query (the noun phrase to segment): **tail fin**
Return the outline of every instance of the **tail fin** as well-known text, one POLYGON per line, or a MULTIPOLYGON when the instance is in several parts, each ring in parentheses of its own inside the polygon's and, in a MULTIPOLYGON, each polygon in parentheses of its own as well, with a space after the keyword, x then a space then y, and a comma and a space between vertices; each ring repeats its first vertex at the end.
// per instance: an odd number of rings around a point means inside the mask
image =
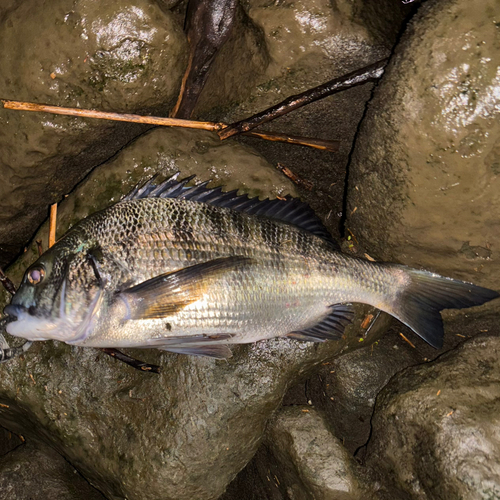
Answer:
POLYGON ((460 309, 480 305, 500 296, 498 292, 469 283, 444 277, 430 272, 417 270, 401 266, 396 266, 404 269, 410 278, 410 282, 399 296, 391 314, 401 321, 432 346, 436 348, 442 347, 444 334, 443 323, 440 313, 442 309, 460 309))

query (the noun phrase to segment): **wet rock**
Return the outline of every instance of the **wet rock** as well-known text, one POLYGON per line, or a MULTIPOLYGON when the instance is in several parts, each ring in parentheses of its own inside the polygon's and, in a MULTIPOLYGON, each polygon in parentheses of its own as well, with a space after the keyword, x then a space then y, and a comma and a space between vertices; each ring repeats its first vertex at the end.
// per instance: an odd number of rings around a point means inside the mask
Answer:
POLYGON ((373 498, 369 494, 377 488, 373 485, 365 482, 363 468, 357 464, 338 439, 331 434, 320 412, 309 406, 284 407, 269 424, 265 440, 252 460, 231 484, 220 500, 314 500, 325 499, 340 500, 373 498))
POLYGON ((410 498, 416 500, 460 498, 467 500, 498 498, 500 494, 500 468, 497 461, 500 451, 500 441, 498 436, 500 372, 498 366, 498 357, 500 353, 500 340, 497 333, 493 336, 481 336, 467 342, 457 349, 441 357, 435 362, 406 370, 391 381, 378 398, 373 423, 372 439, 368 448, 367 464, 384 476, 385 498, 410 498))
MULTIPOLYGON (((133 142, 114 157, 91 173, 69 197, 64 198, 58 208, 56 238, 61 237, 66 231, 80 220, 92 213, 105 208, 119 201, 121 197, 138 184, 144 183, 157 173, 165 177, 181 172, 183 177, 197 175, 197 181, 213 180, 209 187, 222 186, 228 190, 239 189, 252 197, 257 196, 261 198, 291 195, 295 197, 296 191, 292 183, 269 164, 251 148, 234 142, 221 142, 215 134, 204 131, 163 127, 149 131, 133 142)), ((46 221, 27 246, 25 251, 9 270, 10 277, 18 284, 25 269, 38 258, 37 240, 42 241, 42 245, 46 250, 48 239, 48 221, 46 221)), ((0 294, 5 302, 10 300, 5 290, 1 286, 0 294)))
MULTIPOLYGON (((121 496, 132 499, 152 499, 161 498, 182 499, 195 498, 214 499, 222 494, 227 485, 252 457, 258 448, 267 421, 277 408, 288 386, 309 375, 316 366, 346 348, 346 341, 331 342, 316 346, 280 339, 237 348, 233 357, 227 362, 142 350, 128 350, 128 354, 162 366, 161 376, 138 372, 92 349, 85 349, 47 342, 36 345, 24 357, 0 366, 2 381, 0 397, 10 408, 0 407, 0 422, 15 432, 22 432, 27 439, 39 437, 56 449, 88 480, 108 497, 121 496)), ((354 332, 347 335, 347 342, 355 347, 354 332)))
POLYGON ((53 450, 47 447, 38 448, 30 444, 24 444, 0 459, 0 500, 44 500, 48 498, 67 500, 103 500, 106 498, 91 486, 79 475, 75 469, 53 450))
MULTIPOLYGON (((221 86, 208 80, 205 94, 201 96, 198 111, 202 116, 230 123, 252 115, 289 97, 383 58, 389 55, 393 38, 398 31, 403 18, 398 1, 376 2, 386 13, 378 19, 389 19, 396 12, 400 13, 398 19, 377 30, 368 24, 373 15, 367 15, 375 2, 353 2, 319 0, 312 2, 272 2, 253 0, 246 6, 249 22, 256 28, 260 47, 247 48, 236 54, 232 61, 252 59, 264 48, 267 55, 267 65, 252 77, 257 79, 250 95, 244 99, 220 101, 218 107, 210 109, 205 103, 221 86)), ((326 222, 328 228, 335 236, 339 236, 339 226, 343 205, 345 170, 358 124, 363 115, 365 104, 371 95, 372 85, 368 84, 321 101, 315 102, 259 128, 302 136, 341 141, 339 153, 329 153, 300 146, 293 146, 250 138, 238 139, 253 146, 273 164, 281 163, 300 177, 314 184, 312 191, 301 188, 300 194, 326 222)), ((227 80, 233 71, 229 63, 225 69, 216 73, 227 80)))
POLYGON ((443 0, 424 4, 409 25, 374 96, 360 130, 349 171, 348 214, 347 226, 372 256, 381 260, 401 262, 416 267, 432 269, 443 274, 496 288, 500 280, 499 252, 500 248, 499 222, 495 215, 500 209, 498 141, 500 137, 499 104, 500 30, 500 4, 495 1, 443 0))
MULTIPOLYGON (((22 358, 0 365, 0 402, 0 423, 29 439, 37 436, 61 453, 87 479, 108 497, 125 497, 131 499, 214 499, 221 495, 227 485, 256 452, 268 419, 278 407, 287 388, 309 374, 318 364, 342 352, 358 347, 359 326, 350 329, 344 340, 317 345, 281 339, 235 348, 233 357, 228 362, 165 353, 155 350, 130 350, 131 355, 162 366, 162 375, 141 373, 115 361, 96 350, 73 347, 55 342, 36 343, 22 358)), ((60 206, 59 228, 61 233, 87 213, 115 202, 138 181, 149 177, 159 169, 165 174, 181 169, 183 174, 200 173, 200 180, 213 177, 233 188, 242 183, 251 194, 289 193, 294 189, 276 170, 267 168, 252 152, 233 143, 222 143, 207 132, 158 129, 142 137, 109 163, 97 168, 60 206), (273 190, 263 190, 265 186, 273 186, 273 190)), ((18 282, 28 262, 36 257, 35 246, 31 246, 20 261, 8 272, 18 282)), ((46 227, 34 238, 46 240, 46 227)))
MULTIPOLYGON (((0 94, 2 98, 121 112, 167 112, 177 95, 186 59, 186 40, 181 28, 169 12, 164 12, 154 3, 144 0, 94 2, 90 0, 62 0, 50 2, 41 10, 37 1, 28 0, 21 2, 10 2, 9 9, 0 12, 0 64, 2 71, 0 94)), ((0 240, 0 264, 10 260, 29 239, 35 229, 46 217, 48 205, 59 200, 96 165, 107 159, 143 130, 142 126, 1 109, 0 114, 0 138, 2 181, 0 188, 0 240)))
POLYGON ((393 330, 391 334, 387 334, 371 345, 349 353, 329 362, 305 384, 305 393, 309 402, 322 413, 336 437, 341 440, 348 452, 354 455, 357 450, 368 442, 371 430, 371 419, 377 395, 393 375, 405 368, 423 362, 423 355, 406 342, 393 330))
POLYGON ((290 498, 294 498, 334 500, 352 500, 365 498, 364 493, 365 489, 361 484, 357 476, 357 470, 355 462, 339 440, 330 433, 321 415, 313 408, 300 406, 287 407, 280 411, 267 433, 266 443, 280 465, 281 473, 279 478, 275 476, 271 481, 279 483, 283 482, 290 498))
POLYGON ((6 429, 0 426, 0 456, 4 455, 8 453, 14 449, 22 444, 23 442, 20 437, 6 429))

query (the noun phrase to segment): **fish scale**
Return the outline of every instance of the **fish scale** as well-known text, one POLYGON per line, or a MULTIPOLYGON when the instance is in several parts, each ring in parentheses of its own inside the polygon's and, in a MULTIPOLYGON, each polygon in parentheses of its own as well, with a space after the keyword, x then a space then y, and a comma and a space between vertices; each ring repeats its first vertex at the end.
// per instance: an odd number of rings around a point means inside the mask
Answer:
POLYGON ((498 292, 405 266, 367 262, 338 252, 321 224, 308 208, 296 200, 258 200, 201 186, 190 188, 174 177, 157 186, 151 181, 108 209, 89 216, 73 228, 27 270, 22 285, 5 311, 13 320, 6 325, 9 333, 31 340, 54 339, 77 345, 93 347, 155 347, 180 353, 222 357, 230 356, 227 344, 251 342, 286 335, 302 340, 321 341, 340 338, 353 313, 351 302, 367 303, 393 315, 436 348, 442 345, 443 327, 439 311, 445 308, 479 305, 498 296, 498 292))

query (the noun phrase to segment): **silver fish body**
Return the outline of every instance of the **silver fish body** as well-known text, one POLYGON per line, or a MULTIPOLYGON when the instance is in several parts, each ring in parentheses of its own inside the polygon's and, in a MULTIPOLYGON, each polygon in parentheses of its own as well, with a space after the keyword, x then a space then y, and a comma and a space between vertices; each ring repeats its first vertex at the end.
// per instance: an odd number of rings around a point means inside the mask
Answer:
MULTIPOLYGON (((154 347, 171 351, 220 357, 230 356, 227 344, 244 343, 285 335, 301 339, 320 341, 339 337, 353 314, 349 304, 355 302, 370 304, 395 316, 434 346, 442 344, 442 323, 439 311, 444 308, 477 305, 498 296, 496 292, 459 281, 401 266, 375 263, 353 258, 336 251, 326 239, 279 217, 279 211, 286 211, 286 202, 259 215, 259 203, 254 201, 252 210, 233 208, 240 201, 222 202, 223 192, 208 203, 203 201, 203 188, 176 188, 176 181, 171 179, 166 198, 158 188, 133 194, 110 208, 84 219, 28 269, 21 286, 5 312, 17 319, 7 324, 7 333, 31 340, 56 339, 70 344, 97 347, 154 347)), ((301 220, 300 212, 291 219, 301 220)))

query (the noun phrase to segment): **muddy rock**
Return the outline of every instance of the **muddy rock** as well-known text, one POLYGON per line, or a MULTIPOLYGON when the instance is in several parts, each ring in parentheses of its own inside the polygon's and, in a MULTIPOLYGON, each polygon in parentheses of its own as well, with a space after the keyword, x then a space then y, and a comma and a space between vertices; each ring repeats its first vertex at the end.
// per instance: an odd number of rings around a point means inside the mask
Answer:
MULTIPOLYGON (((253 75, 255 84, 249 96, 242 100, 219 101, 218 106, 210 108, 207 104, 220 86, 215 76, 209 78, 205 92, 200 99, 198 111, 201 116, 230 123, 250 116, 301 92, 388 56, 395 36, 401 25, 404 15, 400 10, 400 2, 375 2, 386 7, 384 16, 378 15, 379 19, 387 19, 399 12, 392 22, 377 30, 370 26, 368 20, 375 17, 366 15, 374 2, 353 2, 317 0, 310 2, 272 2, 254 0, 244 3, 249 24, 254 27, 259 46, 237 53, 234 60, 239 61, 244 53, 247 61, 255 60, 255 54, 260 54, 263 48, 268 60, 263 69, 253 75)), ((368 84, 306 106, 259 128, 277 132, 336 141, 340 141, 340 150, 336 153, 314 150, 301 146, 293 146, 245 137, 238 139, 254 147, 273 164, 280 163, 313 185, 312 192, 305 188, 300 188, 300 194, 326 222, 328 228, 335 236, 339 236, 339 225, 343 208, 345 170, 358 124, 363 115, 365 104, 371 95, 372 85, 368 84)), ((229 62, 224 70, 217 73, 228 80, 233 70, 229 62)))
POLYGON ((327 500, 352 500, 372 498, 369 494, 374 490, 374 486, 365 481, 364 473, 339 440, 332 435, 321 413, 310 406, 295 405, 282 408, 269 424, 264 441, 253 459, 231 484, 220 500, 327 500))
POLYGON ((499 253, 500 249, 499 221, 496 216, 500 209, 499 143, 500 136, 499 105, 500 29, 500 4, 495 1, 441 0, 424 4, 409 25, 374 96, 360 130, 349 171, 348 214, 347 226, 373 257, 434 270, 443 274, 495 288, 500 281, 499 253))
POLYGON ((105 497, 87 483, 70 464, 65 461, 57 452, 45 446, 37 447, 31 444, 24 444, 0 459, 0 500, 43 500, 49 498, 65 500, 105 500, 105 497))
MULTIPOLYGON (((41 10, 36 1, 28 0, 21 2, 10 2, 9 8, 0 11, 0 64, 2 71, 0 82, 0 97, 8 99, 121 112, 166 112, 175 100, 187 55, 185 38, 181 28, 169 12, 164 12, 155 3, 144 0, 131 0, 123 2, 104 2, 61 0, 47 3, 41 10)), ((80 181, 91 168, 107 159, 143 130, 142 126, 1 109, 0 114, 0 138, 2 182, 0 186, 1 211, 0 224, 0 264, 12 258, 46 216, 48 205, 57 201, 80 181)))
POLYGON ((278 483, 283 482, 288 492, 293 492, 293 498, 298 498, 324 500, 355 500, 364 498, 364 490, 357 477, 357 468, 353 459, 339 440, 330 433, 321 415, 313 408, 300 406, 287 407, 280 411, 267 433, 266 444, 276 458, 283 472, 281 478, 272 478, 273 482, 278 483))
POLYGON ((368 447, 367 464, 380 473, 385 475, 386 498, 408 498, 421 500, 459 498, 466 500, 496 498, 500 497, 500 468, 497 461, 500 451, 498 428, 500 373, 498 366, 498 358, 500 351, 500 338, 496 336, 479 336, 465 343, 459 348, 426 365, 408 369, 393 379, 378 397, 373 423, 372 439, 368 447))
POLYGON ((0 456, 4 455, 8 453, 23 443, 22 439, 8 430, 0 426, 0 456))
MULTIPOLYGON (((97 350, 78 348, 55 342, 38 342, 22 357, 0 365, 0 424, 28 439, 42 439, 61 454, 88 480, 109 498, 150 499, 214 499, 222 494, 227 485, 246 464, 257 450, 268 419, 278 407, 287 388, 309 374, 319 364, 341 352, 358 347, 359 319, 356 326, 350 329, 344 340, 317 345, 282 339, 235 348, 233 357, 228 362, 165 353, 155 350, 130 350, 131 355, 162 366, 162 375, 141 373, 106 356, 97 350)), ((211 177, 233 188, 241 184, 252 195, 288 194, 294 188, 275 170, 268 168, 251 150, 233 143, 223 143, 207 132, 158 129, 143 136, 109 163, 97 168, 59 207, 59 229, 61 234, 84 215, 118 200, 121 193, 128 192, 135 183, 159 170, 164 174, 181 169, 184 174, 197 172, 201 181, 211 177), (263 186, 273 186, 272 190, 263 190, 263 186)), ((9 275, 18 283, 27 264, 36 257, 35 245, 30 247, 21 260, 9 270, 9 275)), ((46 242, 46 226, 34 237, 46 242)))
POLYGON ((305 392, 309 402, 322 413, 335 436, 340 439, 349 453, 353 454, 368 442, 371 430, 371 419, 377 395, 395 373, 409 366, 423 363, 423 356, 400 337, 395 331, 393 331, 371 345, 347 354, 325 364, 318 373, 306 383, 305 392))
MULTIPOLYGON (((56 238, 60 237, 77 222, 92 213, 105 208, 119 201, 121 197, 138 184, 144 183, 157 173, 164 178, 180 171, 182 178, 196 174, 198 182, 209 180, 213 181, 208 187, 224 186, 228 190, 239 189, 250 196, 263 198, 289 195, 296 196, 295 186, 276 170, 251 148, 234 142, 221 142, 216 134, 211 132, 177 128, 156 128, 144 134, 134 141, 103 165, 93 170, 69 197, 65 197, 58 207, 56 238)), ((15 282, 21 279, 25 269, 38 258, 37 240, 42 241, 42 245, 45 249, 48 241, 48 222, 46 221, 27 246, 25 251, 9 270, 11 277, 15 282)), ((6 291, 1 286, 0 293, 4 301, 9 300, 6 291)))

